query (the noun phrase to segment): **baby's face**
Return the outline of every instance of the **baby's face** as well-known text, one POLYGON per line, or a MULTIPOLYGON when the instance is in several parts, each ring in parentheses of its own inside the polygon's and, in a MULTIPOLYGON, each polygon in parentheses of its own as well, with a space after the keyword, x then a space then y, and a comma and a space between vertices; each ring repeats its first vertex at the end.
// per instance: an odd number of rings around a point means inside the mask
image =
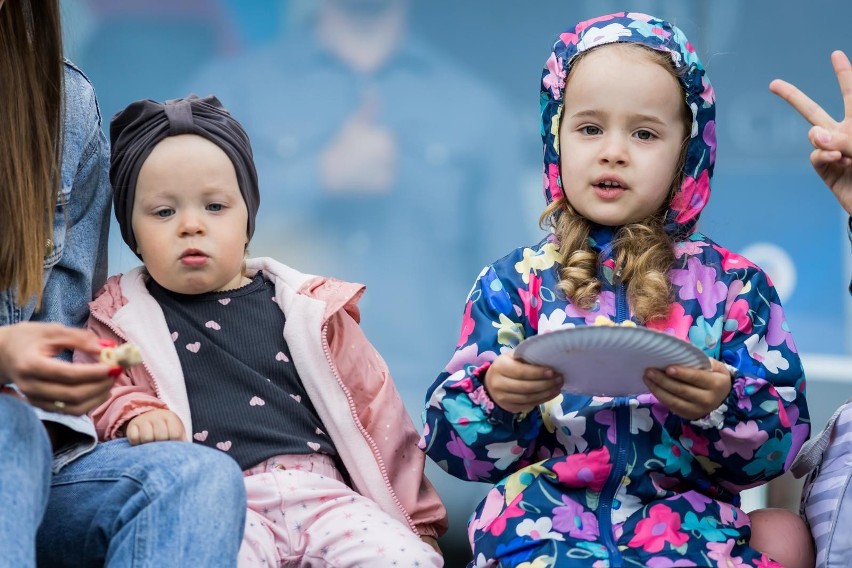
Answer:
POLYGON ((234 167, 227 155, 214 143, 198 135, 181 135, 167 138, 157 144, 143 164, 138 177, 132 215, 132 228, 138 244, 138 252, 153 279, 163 287, 177 293, 194 294, 237 288, 242 284, 242 265, 246 248, 248 212, 240 191, 234 167))

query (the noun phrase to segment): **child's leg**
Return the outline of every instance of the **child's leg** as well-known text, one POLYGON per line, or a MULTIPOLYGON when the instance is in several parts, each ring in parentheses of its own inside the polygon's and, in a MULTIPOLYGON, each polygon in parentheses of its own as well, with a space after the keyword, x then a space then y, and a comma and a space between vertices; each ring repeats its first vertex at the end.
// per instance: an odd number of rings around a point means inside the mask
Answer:
POLYGON ((275 533, 268 528, 269 523, 275 525, 255 509, 257 505, 249 494, 249 507, 247 511, 245 530, 238 556, 238 568, 262 567, 267 568, 275 568, 281 564, 277 552, 275 533))
MULTIPOLYGON (((383 511, 375 502, 359 494, 338 479, 314 475, 311 481, 313 495, 303 503, 308 506, 296 508, 297 522, 301 522, 304 529, 304 566, 332 566, 340 568, 359 567, 372 568, 403 567, 440 568, 443 564, 443 558, 419 538, 410 528, 383 511)), ((305 474, 301 472, 292 472, 292 483, 305 483, 305 474)))
POLYGON ((775 509, 759 509, 749 513, 751 524, 751 535, 750 546, 765 554, 786 568, 814 568, 815 554, 813 540, 808 526, 801 517, 785 509, 775 509))
POLYGON ((244 480, 246 488, 247 510, 245 530, 238 557, 238 568, 262 567, 267 568, 278 568, 282 563, 281 551, 284 551, 286 557, 289 550, 289 535, 284 518, 285 503, 277 485, 273 471, 275 464, 269 460, 244 472, 244 480))
POLYGON ((376 503, 357 493, 345 484, 329 458, 318 454, 307 456, 288 456, 273 458, 247 472, 246 484, 249 506, 245 535, 239 558, 239 568, 254 566, 274 567, 284 565, 305 567, 334 567, 338 568, 363 567, 385 568, 389 566, 426 568, 443 566, 443 559, 406 526, 382 511, 376 503))

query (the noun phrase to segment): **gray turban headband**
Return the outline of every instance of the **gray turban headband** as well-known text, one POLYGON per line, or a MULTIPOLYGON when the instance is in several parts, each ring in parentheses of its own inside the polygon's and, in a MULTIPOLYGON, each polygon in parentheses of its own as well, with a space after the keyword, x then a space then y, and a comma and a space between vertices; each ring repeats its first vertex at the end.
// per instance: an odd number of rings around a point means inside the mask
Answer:
POLYGON ((161 103, 151 100, 136 101, 115 115, 110 122, 111 154, 110 178, 114 193, 114 211, 124 240, 135 253, 137 245, 131 222, 134 198, 138 176, 144 162, 158 143, 167 137, 188 134, 200 135, 214 143, 224 151, 234 165, 240 190, 248 211, 247 235, 249 240, 253 234, 259 202, 258 180, 249 139, 242 127, 224 108, 216 97, 210 96, 201 98, 191 94, 188 98, 171 100, 161 103))

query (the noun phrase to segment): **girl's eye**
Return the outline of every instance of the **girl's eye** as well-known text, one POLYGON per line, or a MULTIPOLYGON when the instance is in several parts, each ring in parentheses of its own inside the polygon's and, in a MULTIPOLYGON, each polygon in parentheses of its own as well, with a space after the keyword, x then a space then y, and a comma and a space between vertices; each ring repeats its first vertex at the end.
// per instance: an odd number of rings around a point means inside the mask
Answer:
POLYGON ((207 206, 208 210, 212 212, 217 212, 222 210, 223 208, 222 204, 218 203, 212 203, 207 206))
POLYGON ((647 130, 640 130, 635 133, 636 137, 640 139, 641 140, 651 140, 655 138, 656 136, 651 132, 647 130))
POLYGON ((595 126, 587 125, 588 126, 583 126, 580 130, 583 134, 588 135, 597 135, 601 133, 601 129, 595 126))
POLYGON ((174 214, 174 210, 170 209, 162 209, 155 212, 156 215, 161 218, 166 218, 171 216, 174 214))

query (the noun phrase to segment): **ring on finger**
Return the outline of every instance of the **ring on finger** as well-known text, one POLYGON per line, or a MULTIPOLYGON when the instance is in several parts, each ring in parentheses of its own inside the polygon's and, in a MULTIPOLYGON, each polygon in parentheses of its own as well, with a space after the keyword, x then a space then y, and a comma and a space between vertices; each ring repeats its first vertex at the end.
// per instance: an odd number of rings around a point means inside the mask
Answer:
POLYGON ((60 400, 57 400, 53 402, 54 407, 58 410, 64 410, 67 406, 65 402, 60 400))

